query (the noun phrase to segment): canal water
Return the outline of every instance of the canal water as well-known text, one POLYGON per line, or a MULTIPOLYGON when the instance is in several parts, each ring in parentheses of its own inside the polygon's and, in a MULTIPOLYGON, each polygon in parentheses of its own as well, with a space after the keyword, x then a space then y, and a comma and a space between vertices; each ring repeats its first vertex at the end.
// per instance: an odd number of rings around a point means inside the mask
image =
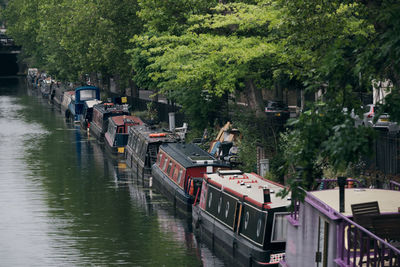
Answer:
POLYGON ((154 190, 142 186, 142 181, 132 175, 123 162, 110 157, 96 140, 89 138, 79 128, 65 122, 59 111, 26 89, 23 80, 0 78, 0 266, 112 266, 116 265, 135 266, 223 266, 222 262, 212 254, 210 250, 196 240, 192 232, 190 219, 184 216, 178 215, 170 204, 154 190))

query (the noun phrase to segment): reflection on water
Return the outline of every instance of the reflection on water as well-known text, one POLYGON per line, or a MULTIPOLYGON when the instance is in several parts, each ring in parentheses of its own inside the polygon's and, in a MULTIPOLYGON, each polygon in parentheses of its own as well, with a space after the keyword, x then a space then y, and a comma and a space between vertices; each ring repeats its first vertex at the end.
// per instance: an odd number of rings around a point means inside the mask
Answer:
POLYGON ((28 95, 21 82, 0 80, 0 218, 0 266, 106 266, 120 264, 131 266, 221 266, 222 264, 210 251, 199 244, 193 236, 190 220, 178 216, 166 200, 152 189, 144 188, 142 182, 131 174, 123 162, 118 162, 104 153, 103 147, 80 130, 65 122, 59 112, 38 97, 28 95))

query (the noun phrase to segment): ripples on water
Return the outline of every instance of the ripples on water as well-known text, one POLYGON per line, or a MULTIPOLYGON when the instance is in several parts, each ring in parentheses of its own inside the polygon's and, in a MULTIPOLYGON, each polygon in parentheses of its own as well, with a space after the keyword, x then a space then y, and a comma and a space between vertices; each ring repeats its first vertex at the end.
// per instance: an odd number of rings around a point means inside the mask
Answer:
POLYGON ((89 139, 78 129, 71 125, 67 125, 59 113, 36 96, 27 96, 25 89, 14 84, 4 86, 0 81, 0 252, 0 266, 112 266, 116 265, 137 266, 219 266, 223 265, 211 252, 196 241, 191 230, 191 221, 177 214, 166 200, 151 189, 143 188, 139 180, 127 169, 106 154, 96 140, 89 139))

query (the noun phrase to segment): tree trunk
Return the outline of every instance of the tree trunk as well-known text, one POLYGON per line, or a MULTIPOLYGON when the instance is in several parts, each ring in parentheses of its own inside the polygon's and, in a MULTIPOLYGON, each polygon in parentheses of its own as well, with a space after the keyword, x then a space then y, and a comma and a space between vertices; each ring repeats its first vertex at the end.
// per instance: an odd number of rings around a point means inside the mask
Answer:
POLYGON ((139 89, 136 84, 132 79, 129 79, 129 85, 130 89, 131 97, 138 98, 139 98, 139 89))
POLYGON ((252 81, 251 79, 246 81, 246 94, 249 107, 255 112, 256 116, 257 117, 261 118, 266 117, 266 114, 264 110, 264 105, 261 90, 257 89, 254 84, 253 79, 252 81))
POLYGON ((91 72, 89 78, 90 76, 90 84, 94 86, 98 86, 97 87, 99 86, 97 75, 97 73, 93 72, 91 72))

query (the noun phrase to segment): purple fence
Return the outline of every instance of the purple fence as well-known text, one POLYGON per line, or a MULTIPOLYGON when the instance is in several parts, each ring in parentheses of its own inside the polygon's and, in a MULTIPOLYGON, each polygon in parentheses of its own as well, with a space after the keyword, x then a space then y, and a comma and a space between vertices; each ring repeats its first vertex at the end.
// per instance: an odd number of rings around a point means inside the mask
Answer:
MULTIPOLYGON (((337 179, 321 179, 319 180, 316 181, 319 183, 319 190, 331 189, 337 186, 337 179)), ((358 188, 362 188, 363 186, 361 182, 357 180, 351 178, 347 178, 346 180, 347 184, 346 183, 346 188, 350 188, 354 187, 358 188)))
POLYGON ((400 250, 356 223, 341 214, 337 214, 338 217, 341 217, 342 221, 339 225, 337 235, 337 257, 335 261, 339 266, 396 266, 400 266, 400 250))

